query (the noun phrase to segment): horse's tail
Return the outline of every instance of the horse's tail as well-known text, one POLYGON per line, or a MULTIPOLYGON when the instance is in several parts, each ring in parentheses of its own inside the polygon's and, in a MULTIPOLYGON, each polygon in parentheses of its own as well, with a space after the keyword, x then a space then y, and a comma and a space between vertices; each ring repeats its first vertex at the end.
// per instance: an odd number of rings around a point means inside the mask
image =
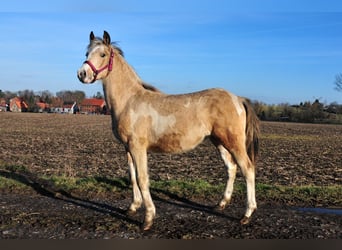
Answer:
POLYGON ((260 135, 259 120, 249 100, 247 99, 243 99, 242 102, 244 106, 246 113, 246 147, 248 155, 253 164, 254 166, 259 152, 259 137, 260 135))

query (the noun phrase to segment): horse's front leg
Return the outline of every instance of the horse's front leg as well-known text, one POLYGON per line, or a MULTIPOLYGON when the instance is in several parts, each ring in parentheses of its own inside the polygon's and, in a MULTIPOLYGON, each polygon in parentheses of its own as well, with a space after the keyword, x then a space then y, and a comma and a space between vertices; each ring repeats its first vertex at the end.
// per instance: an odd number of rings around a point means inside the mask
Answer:
POLYGON ((145 218, 143 228, 143 230, 149 230, 151 227, 156 213, 155 206, 152 200, 149 188, 149 179, 147 165, 147 153, 146 148, 138 145, 138 146, 130 144, 130 148, 129 149, 134 163, 136 167, 138 178, 138 182, 142 196, 146 211, 145 214, 145 218))
POLYGON ((127 154, 128 162, 130 178, 132 186, 133 192, 133 199, 128 211, 129 214, 135 214, 138 208, 139 209, 141 207, 142 203, 142 198, 140 190, 137 183, 136 173, 136 169, 131 155, 128 151, 127 154))

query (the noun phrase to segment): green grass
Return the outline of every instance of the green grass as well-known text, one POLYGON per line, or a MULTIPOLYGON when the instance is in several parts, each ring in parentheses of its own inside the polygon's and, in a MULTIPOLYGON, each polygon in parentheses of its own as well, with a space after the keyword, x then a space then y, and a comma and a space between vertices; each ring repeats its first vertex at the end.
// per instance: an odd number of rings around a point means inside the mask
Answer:
POLYGON ((257 196, 262 199, 267 200, 282 201, 289 205, 294 205, 298 203, 303 204, 314 206, 327 205, 331 205, 335 206, 342 207, 342 187, 337 185, 325 186, 316 186, 312 185, 300 186, 282 186, 278 185, 256 184, 256 190, 257 196))
MULTIPOLYGON (((338 206, 342 206, 342 187, 337 185, 327 186, 288 186, 272 185, 260 183, 256 183, 256 192, 257 198, 266 201, 278 201, 282 203, 292 204, 297 203, 304 203, 309 205, 328 204, 332 204, 338 206)), ((213 185, 203 180, 190 181, 192 182, 177 180, 173 180, 171 181, 160 181, 151 183, 151 187, 165 192, 169 192, 179 196, 196 197, 207 197, 220 195, 224 192, 225 184, 213 185)), ((233 196, 238 196, 245 197, 246 193, 246 187, 244 183, 236 182, 234 188, 233 196)))
POLYGON ((0 189, 5 190, 3 189, 10 190, 20 190, 29 188, 25 184, 13 179, 0 176, 0 189))
POLYGON ((206 196, 216 194, 224 191, 224 185, 222 184, 217 185, 213 185, 203 180, 188 181, 178 180, 169 180, 167 181, 151 181, 151 188, 157 191, 159 190, 160 191, 167 192, 181 196, 206 196))
MULTIPOLYGON (((34 185, 39 185, 43 188, 47 188, 52 187, 53 190, 62 190, 65 192, 87 193, 98 194, 127 192, 130 187, 128 180, 125 178, 110 178, 95 176, 84 178, 77 178, 62 176, 38 177, 33 180, 26 176, 24 167, 12 166, 1 172, 0 179, 0 190, 14 190, 18 192, 32 190, 34 185), (20 175, 17 173, 24 172, 20 175)), ((326 206, 326 204, 341 207, 342 205, 342 187, 337 185, 327 186, 285 186, 256 183, 256 189, 257 199, 259 200, 283 203, 290 205, 303 204, 315 206, 320 205, 326 206)), ((225 185, 223 184, 215 185, 211 184, 204 180, 187 181, 185 180, 163 180, 161 181, 151 181, 151 188, 152 192, 176 195, 180 197, 193 198, 207 198, 220 197, 224 191, 225 185)), ((246 187, 244 183, 236 182, 234 188, 234 197, 239 197, 244 199, 246 195, 246 187)))
POLYGON ((60 176, 55 176, 51 177, 44 177, 45 180, 50 182, 57 188, 64 191, 69 192, 87 192, 98 193, 115 192, 119 192, 125 189, 129 188, 126 179, 122 178, 109 179, 102 177, 96 177, 79 178, 60 176))

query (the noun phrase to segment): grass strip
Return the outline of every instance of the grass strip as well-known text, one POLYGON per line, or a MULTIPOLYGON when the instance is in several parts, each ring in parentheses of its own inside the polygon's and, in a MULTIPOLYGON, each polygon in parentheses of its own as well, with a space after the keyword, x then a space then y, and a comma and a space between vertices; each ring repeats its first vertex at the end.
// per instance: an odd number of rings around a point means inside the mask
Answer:
MULTIPOLYGON (((130 185, 127 178, 110 178, 98 176, 94 176, 85 178, 78 178, 62 176, 57 176, 43 177, 31 179, 23 174, 13 173, 9 172, 5 175, 3 170, 0 175, 0 190, 14 190, 18 191, 37 187, 50 189, 55 190, 63 190, 64 192, 89 193, 94 193, 121 192, 128 191, 130 185)), ((283 186, 258 183, 256 189, 257 200, 261 200, 273 202, 284 203, 288 205, 304 204, 314 206, 325 205, 342 207, 342 187, 337 185, 327 186, 315 186, 311 185, 303 186, 283 186)), ((180 197, 195 198, 217 197, 222 195, 225 187, 224 184, 213 185, 204 180, 199 180, 190 181, 184 180, 169 180, 151 181, 151 190, 152 192, 176 195, 180 197)), ((246 187, 244 183, 240 182, 235 182, 233 197, 245 197, 246 193, 246 187)))

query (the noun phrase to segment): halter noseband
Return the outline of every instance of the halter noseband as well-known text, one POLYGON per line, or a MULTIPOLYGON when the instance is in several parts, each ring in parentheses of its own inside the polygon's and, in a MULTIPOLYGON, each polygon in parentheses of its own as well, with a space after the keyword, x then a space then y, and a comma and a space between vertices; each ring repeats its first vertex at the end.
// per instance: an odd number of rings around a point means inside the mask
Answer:
POLYGON ((108 69, 109 73, 112 70, 114 54, 113 49, 111 49, 110 56, 110 58, 108 64, 99 69, 95 69, 97 68, 89 61, 87 59, 84 63, 84 64, 88 64, 92 70, 93 71, 93 75, 94 79, 93 79, 92 83, 96 81, 97 79, 98 74, 105 70, 106 69, 108 69))

